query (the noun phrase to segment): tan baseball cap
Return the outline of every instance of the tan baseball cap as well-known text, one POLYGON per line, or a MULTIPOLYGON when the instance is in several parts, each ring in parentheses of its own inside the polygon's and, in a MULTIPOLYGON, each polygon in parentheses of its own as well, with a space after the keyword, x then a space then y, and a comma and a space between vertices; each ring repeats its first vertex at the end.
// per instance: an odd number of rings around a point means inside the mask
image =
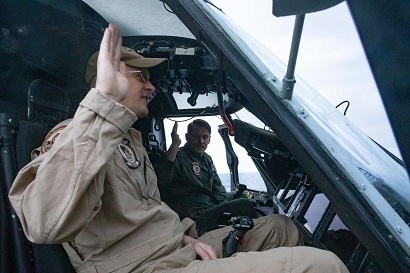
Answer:
MULTIPOLYGON (((150 81, 155 81, 160 79, 167 73, 168 69, 168 59, 164 58, 146 58, 140 55, 130 48, 123 46, 121 50, 121 60, 127 65, 138 68, 148 68, 150 75, 150 81)), ((97 62, 99 50, 90 57, 88 62, 85 77, 85 79, 88 86, 95 77, 96 77, 97 73, 97 62)))

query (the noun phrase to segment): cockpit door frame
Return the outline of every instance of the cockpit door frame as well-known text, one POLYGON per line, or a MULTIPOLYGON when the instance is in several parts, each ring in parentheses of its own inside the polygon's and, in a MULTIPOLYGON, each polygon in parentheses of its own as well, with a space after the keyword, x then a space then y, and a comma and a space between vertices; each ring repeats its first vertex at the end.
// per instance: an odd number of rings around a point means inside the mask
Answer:
POLYGON ((378 218, 371 206, 358 193, 356 189, 343 171, 324 149, 318 140, 277 95, 272 93, 272 87, 244 54, 238 48, 206 10, 199 1, 187 0, 181 0, 175 1, 163 0, 192 32, 200 43, 215 51, 214 55, 221 55, 221 67, 231 78, 236 86, 240 86, 242 95, 249 104, 247 109, 275 131, 286 147, 298 160, 300 164, 330 201, 334 209, 345 224, 359 239, 371 253, 374 258, 388 271, 406 272, 410 270, 410 265, 406 262, 404 250, 395 242, 388 240, 390 233, 387 228, 378 218))

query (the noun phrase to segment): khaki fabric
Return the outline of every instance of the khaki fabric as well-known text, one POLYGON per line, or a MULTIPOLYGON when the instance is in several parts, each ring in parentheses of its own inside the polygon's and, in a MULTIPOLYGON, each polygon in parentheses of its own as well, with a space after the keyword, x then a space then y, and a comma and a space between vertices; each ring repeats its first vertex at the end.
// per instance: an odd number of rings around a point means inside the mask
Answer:
MULTIPOLYGON (((73 265, 77 272, 126 272, 147 273, 170 272, 214 272, 340 272, 329 268, 341 261, 328 253, 319 256, 319 250, 307 248, 285 248, 277 246, 297 244, 296 228, 289 220, 282 217, 269 217, 258 219, 253 231, 246 235, 247 242, 239 251, 274 249, 262 252, 240 253, 230 258, 211 261, 196 261, 196 254, 191 244, 184 246, 182 240, 184 233, 196 236, 193 220, 185 219, 181 222, 177 214, 161 201, 154 171, 143 146, 140 132, 130 128, 137 118, 130 110, 92 89, 81 103, 73 119, 55 137, 52 142, 45 141, 47 149, 21 170, 15 180, 9 194, 9 198, 21 222, 24 232, 29 240, 36 243, 62 243, 73 265)), ((225 228, 200 238, 216 246, 230 228, 225 228)))
MULTIPOLYGON (((245 235, 243 244, 239 244, 238 248, 238 252, 257 251, 261 251, 284 246, 292 247, 293 246, 299 246, 303 245, 299 232, 292 220, 283 215, 271 215, 263 217, 254 220, 254 228, 248 231, 245 235)), ((208 232, 197 239, 214 247, 219 258, 223 257, 222 253, 222 240, 234 229, 231 227, 226 227, 208 232)))
POLYGON ((10 200, 21 222, 24 232, 30 241, 38 243, 62 243, 69 255, 74 268, 80 272, 111 272, 117 270, 142 272, 139 268, 152 262, 159 263, 161 258, 171 254, 186 265, 195 258, 195 254, 191 248, 182 251, 182 238, 186 228, 181 223, 177 214, 161 201, 154 171, 143 146, 140 132, 130 128, 137 118, 131 111, 93 89, 87 95, 80 105, 73 119, 60 133, 49 150, 36 158, 21 170, 15 180, 9 194, 10 200), (130 168, 126 163, 118 147, 123 140, 127 140, 134 153, 139 165, 135 168, 130 168), (183 251, 191 254, 179 256, 183 251))
POLYGON ((181 270, 165 271, 168 273, 223 273, 227 272, 244 273, 258 272, 263 273, 348 273, 347 269, 337 256, 330 252, 310 247, 282 247, 260 252, 243 252, 235 254, 229 258, 220 259, 209 261, 195 261, 191 263, 185 268, 181 270))

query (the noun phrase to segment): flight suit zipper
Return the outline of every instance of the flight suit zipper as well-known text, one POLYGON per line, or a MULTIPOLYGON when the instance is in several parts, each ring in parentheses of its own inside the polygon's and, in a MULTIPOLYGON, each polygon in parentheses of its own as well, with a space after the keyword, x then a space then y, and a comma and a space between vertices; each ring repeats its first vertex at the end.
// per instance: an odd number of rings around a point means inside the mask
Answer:
MULTIPOLYGON (((140 188, 134 181, 129 174, 125 170, 121 168, 122 171, 131 182, 134 187, 135 187, 137 191, 141 196, 143 199, 147 201, 148 199, 152 200, 158 204, 160 205, 161 203, 162 202, 155 197, 151 196, 148 194, 144 194, 140 188)), ((145 175, 145 170, 144 173, 144 179, 147 184, 147 181, 145 175)), ((145 166, 145 163, 144 164, 145 166)))
POLYGON ((135 187, 137 191, 141 196, 143 199, 148 200, 148 196, 143 194, 141 190, 138 186, 133 180, 128 173, 129 172, 126 172, 122 167, 121 169, 122 171, 131 182, 134 187, 135 187))

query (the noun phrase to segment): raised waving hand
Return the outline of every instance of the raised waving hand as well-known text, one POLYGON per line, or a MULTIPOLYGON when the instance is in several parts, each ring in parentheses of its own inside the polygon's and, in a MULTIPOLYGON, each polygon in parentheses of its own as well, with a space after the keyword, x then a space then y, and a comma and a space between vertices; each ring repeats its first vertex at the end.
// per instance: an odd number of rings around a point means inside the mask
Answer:
POLYGON ((179 123, 175 122, 171 133, 172 142, 169 148, 165 154, 167 159, 173 162, 175 161, 177 152, 178 152, 180 144, 181 144, 181 140, 177 132, 178 128, 178 124, 179 123))
POLYGON ((97 73, 96 88, 103 94, 118 102, 123 100, 127 96, 129 88, 129 83, 125 76, 125 64, 120 61, 121 55, 122 38, 118 26, 111 24, 105 30, 103 38, 101 42, 97 65, 97 73))

